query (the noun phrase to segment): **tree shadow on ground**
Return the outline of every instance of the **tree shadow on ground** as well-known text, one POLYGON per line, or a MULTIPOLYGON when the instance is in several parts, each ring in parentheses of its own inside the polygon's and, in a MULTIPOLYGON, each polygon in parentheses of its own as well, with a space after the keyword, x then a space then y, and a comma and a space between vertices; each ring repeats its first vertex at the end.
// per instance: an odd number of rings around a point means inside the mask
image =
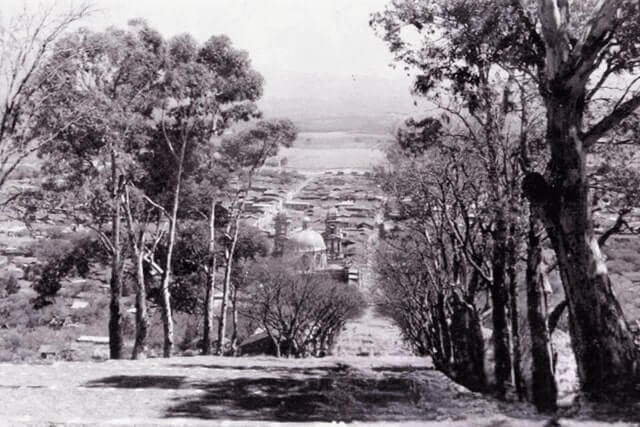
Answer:
MULTIPOLYGON (((91 381, 83 386, 89 388, 109 388, 183 390, 188 391, 198 390, 200 393, 182 393, 172 401, 163 414, 165 418, 224 419, 273 421, 341 421, 468 420, 504 414, 516 419, 538 420, 546 418, 535 413, 530 406, 504 403, 473 393, 462 391, 440 372, 421 367, 379 367, 366 372, 343 365, 323 367, 278 367, 270 366, 228 367, 204 364, 200 365, 177 365, 181 368, 207 368, 225 370, 240 377, 232 378, 227 376, 200 378, 196 375, 115 375, 91 381)), ((640 419, 640 401, 633 401, 621 406, 620 402, 605 404, 585 404, 586 408, 572 408, 559 412, 557 416, 577 420, 636 422, 640 419)))
MULTIPOLYGON (((349 369, 349 365, 339 364, 326 366, 310 367, 290 367, 276 366, 254 365, 241 365, 231 366, 220 364, 213 364, 201 363, 199 364, 172 364, 171 367, 178 368, 194 368, 227 370, 240 370, 238 371, 257 370, 267 372, 276 372, 285 371, 289 373, 297 373, 309 375, 315 374, 321 371, 328 372, 344 372, 349 369)), ((404 373, 422 371, 435 371, 435 368, 430 366, 414 366, 408 365, 404 366, 381 366, 369 368, 374 372, 393 372, 404 373)))
POLYGON ((311 375, 324 372, 343 372, 348 370, 348 366, 340 364, 329 366, 307 367, 292 367, 276 366, 254 365, 240 365, 232 366, 212 364, 172 364, 171 367, 178 368, 187 368, 216 369, 228 371, 250 371, 273 372, 299 373, 300 374, 311 375))
POLYGON ((147 388, 186 390, 199 390, 199 393, 183 393, 175 398, 163 415, 167 418, 225 419, 275 421, 324 421, 421 420, 455 418, 461 419, 472 413, 490 415, 496 408, 486 400, 475 397, 465 398, 451 388, 449 380, 439 373, 414 370, 367 372, 343 366, 309 368, 269 367, 255 367, 255 371, 232 370, 234 378, 224 375, 202 378, 197 376, 123 375, 111 376, 88 382, 85 387, 133 388, 147 388), (470 409, 465 400, 477 400, 475 407, 470 409))
POLYGON ((185 388, 187 377, 183 376, 138 375, 117 375, 103 378, 86 383, 83 387, 92 388, 125 388, 129 389, 144 388, 171 389, 176 389, 185 388))
POLYGON ((381 367, 375 367, 371 368, 372 371, 377 372, 408 372, 429 371, 435 371, 435 368, 430 366, 417 366, 419 367, 413 366, 383 366, 381 367))
POLYGON ((420 418, 416 409, 421 399, 421 395, 412 379, 392 377, 375 378, 365 377, 355 372, 336 373, 328 370, 319 376, 316 369, 316 375, 301 375, 251 378, 247 377, 210 382, 202 385, 203 394, 180 398, 167 410, 166 417, 213 419, 219 418, 282 421, 345 421, 383 419, 395 420, 420 418))
POLYGON ((559 415, 579 421, 596 421, 614 423, 632 423, 632 425, 640 425, 640 396, 640 392, 633 390, 627 393, 621 394, 613 394, 609 397, 602 397, 597 401, 590 401, 584 396, 579 396, 571 407, 565 408, 559 411, 559 415))

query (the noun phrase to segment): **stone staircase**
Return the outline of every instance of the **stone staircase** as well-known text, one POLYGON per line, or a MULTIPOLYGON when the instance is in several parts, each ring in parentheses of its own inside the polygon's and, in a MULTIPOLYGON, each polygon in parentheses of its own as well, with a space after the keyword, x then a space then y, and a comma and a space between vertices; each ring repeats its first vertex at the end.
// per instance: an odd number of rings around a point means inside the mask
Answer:
POLYGON ((383 317, 375 313, 374 307, 368 307, 363 316, 357 319, 347 322, 341 333, 338 337, 334 348, 332 354, 338 356, 396 356, 411 355, 410 351, 402 341, 400 330, 393 324, 391 320, 383 317))

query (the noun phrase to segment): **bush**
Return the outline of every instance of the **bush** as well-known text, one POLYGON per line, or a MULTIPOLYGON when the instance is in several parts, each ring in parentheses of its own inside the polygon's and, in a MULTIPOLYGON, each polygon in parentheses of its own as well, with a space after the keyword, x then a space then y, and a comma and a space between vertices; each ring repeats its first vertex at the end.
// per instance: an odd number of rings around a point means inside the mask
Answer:
POLYGON ((56 328, 60 327, 69 316, 70 312, 69 307, 63 301, 54 301, 39 310, 33 310, 32 303, 27 295, 17 293, 3 300, 0 306, 0 325, 13 329, 29 329, 42 326, 56 328))
MULTIPOLYGON (((125 311, 122 315, 121 320, 122 333, 125 338, 133 339, 135 336, 136 327, 135 322, 135 314, 130 313, 125 311)), ((109 311, 104 311, 102 312, 106 313, 109 311)))
POLYGON ((38 293, 38 297, 34 300, 34 307, 40 308, 51 303, 61 288, 61 280, 75 272, 79 276, 86 277, 90 270, 90 264, 92 260, 101 260, 104 255, 102 247, 91 235, 79 234, 70 241, 66 241, 59 246, 52 244, 53 240, 44 241, 37 252, 37 256, 44 259, 47 263, 40 267, 37 280, 33 284, 34 290, 38 293))
POLYGON ((328 275, 320 273, 301 273, 295 269, 273 259, 264 259, 252 264, 249 273, 250 279, 253 284, 246 289, 251 302, 239 312, 254 321, 278 343, 276 351, 281 355, 288 356, 324 355, 328 353, 346 321, 361 315, 366 305, 365 299, 358 289, 334 280, 328 275))
POLYGON ((42 345, 51 345, 57 354, 54 358, 68 360, 75 357, 68 347, 75 337, 75 332, 63 329, 56 330, 46 327, 36 327, 28 330, 14 331, 9 331, 5 334, 0 335, 0 362, 33 362, 42 360, 39 350, 42 345))
POLYGON ((481 317, 467 291, 467 287, 453 280, 449 269, 435 269, 437 259, 431 243, 418 234, 406 234, 392 243, 381 241, 377 249, 374 267, 377 275, 376 304, 379 313, 392 319, 401 331, 404 339, 417 355, 431 357, 435 367, 475 392, 485 389, 484 346, 482 332, 481 317))
POLYGON ((178 344, 178 348, 182 351, 193 350, 197 350, 201 348, 200 336, 201 328, 201 316, 197 315, 188 315, 184 321, 184 330, 182 334, 182 338, 178 344))
MULTIPOLYGON (((176 243, 172 260, 172 276, 173 280, 170 286, 172 308, 176 311, 189 314, 202 314, 204 310, 205 289, 209 278, 207 269, 211 262, 208 245, 209 237, 208 223, 202 221, 189 223, 181 230, 180 238, 176 243)), ((272 250, 272 243, 261 230, 250 226, 243 226, 239 232, 234 258, 234 266, 243 260, 268 255, 272 250)), ((159 281, 147 280, 150 285, 147 293, 148 299, 159 305, 163 304, 159 281)), ((217 247, 218 251, 217 262, 218 268, 224 264, 224 249, 230 242, 222 236, 218 236, 217 247)), ((166 261, 166 242, 161 242, 155 254, 160 265, 164 265, 166 261)))
POLYGON ((86 307, 80 309, 76 309, 71 312, 71 321, 75 324, 91 325, 104 323, 109 312, 109 299, 105 297, 103 298, 98 298, 94 300, 86 307))
POLYGON ((62 285, 60 280, 67 274, 68 270, 67 266, 64 262, 55 260, 44 266, 37 281, 33 285, 34 290, 38 293, 38 297, 34 301, 34 308, 40 308, 51 303, 53 298, 56 296, 62 285))
POLYGON ((6 276, 0 277, 0 298, 6 298, 7 296, 12 295, 18 292, 20 288, 17 278, 12 273, 6 276))
POLYGON ((32 247, 33 255, 40 261, 46 263, 64 258, 70 256, 74 258, 73 263, 77 268, 80 275, 83 276, 89 271, 89 261, 106 262, 106 253, 103 248, 93 234, 84 232, 64 233, 60 232, 48 238, 34 242, 32 247))
POLYGON ((40 168, 32 165, 19 165, 10 173, 10 178, 16 180, 32 179, 40 176, 40 168))

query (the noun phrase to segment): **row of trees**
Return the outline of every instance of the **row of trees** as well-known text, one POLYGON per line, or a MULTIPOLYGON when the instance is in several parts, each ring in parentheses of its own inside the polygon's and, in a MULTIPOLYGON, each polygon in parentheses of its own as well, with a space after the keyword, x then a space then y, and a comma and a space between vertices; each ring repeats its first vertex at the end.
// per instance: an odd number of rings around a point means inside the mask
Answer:
MULTIPOLYGON (((268 256, 269 248, 260 232, 247 228, 242 220, 245 199, 262 164, 296 139, 296 127, 288 120, 262 120, 256 102, 262 94, 263 78, 252 68, 247 53, 233 47, 227 36, 214 36, 201 44, 186 33, 167 40, 143 21, 133 20, 126 29, 110 28, 98 33, 87 29, 68 30, 91 11, 86 7, 60 14, 54 9, 44 11, 39 20, 26 11, 11 27, 2 29, 2 73, 9 78, 9 90, 3 93, 0 139, 0 189, 19 165, 37 154, 42 161, 40 189, 10 193, 3 205, 24 210, 26 220, 33 220, 43 213, 90 229, 110 267, 110 308, 109 337, 111 358, 123 358, 122 310, 121 303, 125 277, 135 278, 136 332, 133 359, 146 354, 149 328, 148 300, 161 306, 164 334, 163 356, 171 356, 174 346, 174 309, 203 315, 202 349, 205 354, 226 351, 230 329, 232 349, 236 347, 241 290, 252 291, 267 298, 266 286, 259 291, 250 287, 254 258, 268 256), (213 304, 221 288, 222 302, 219 313, 213 304)), ((295 342, 296 352, 307 352, 311 342, 320 349, 359 304, 358 297, 340 293, 337 286, 327 284, 330 305, 346 311, 322 320, 322 327, 293 322, 295 329, 282 334, 288 342, 295 342), (299 339, 301 332, 318 335, 299 339), (335 303, 343 297, 345 304, 335 303)), ((43 305, 59 290, 61 277, 75 269, 78 255, 89 255, 80 246, 49 261, 36 281, 43 305)), ((313 279, 313 296, 321 297, 319 280, 313 279)), ((284 297, 278 309, 297 303, 284 297)), ((275 287, 266 271, 258 275, 275 287)), ((293 288, 303 286, 290 273, 293 288)))
POLYGON ((415 92, 426 97, 434 112, 424 119, 409 121, 398 137, 401 150, 391 156, 391 167, 382 173, 384 187, 409 217, 402 231, 383 243, 379 271, 384 278, 384 303, 419 351, 432 356, 439 367, 473 388, 485 389, 481 334, 482 314, 480 291, 487 290, 486 306, 491 314, 496 392, 504 396, 509 382, 523 395, 517 289, 526 289, 528 321, 533 363, 533 399, 540 409, 554 409, 556 393, 550 344, 550 317, 554 319, 567 307, 570 333, 583 391, 597 395, 631 388, 639 381, 638 351, 622 311, 612 292, 606 265, 599 248, 610 235, 620 230, 636 199, 632 186, 638 174, 623 162, 632 155, 637 135, 636 109, 640 104, 636 74, 638 62, 638 4, 630 1, 584 2, 487 0, 479 1, 397 1, 373 17, 371 23, 406 69, 416 71, 415 92), (552 316, 546 309, 543 281, 550 268, 542 263, 542 250, 548 238, 567 299, 552 316), (619 216, 613 227, 598 238, 593 225, 593 197, 612 199, 619 216), (417 258, 407 257, 405 247, 411 247, 417 258))
MULTIPOLYGON (((232 219, 225 224, 225 266, 222 317, 226 316, 232 262, 240 226, 244 194, 250 190, 252 175, 281 146, 291 144, 297 134, 291 122, 284 120, 254 122, 245 129, 225 138, 219 138, 234 122, 256 120, 261 116, 254 102, 262 95, 262 77, 251 68, 247 53, 234 49, 226 36, 214 36, 201 45, 186 34, 166 40, 142 21, 132 21, 126 30, 112 28, 100 33, 82 29, 65 36, 56 45, 42 70, 49 74, 43 89, 47 96, 39 111, 38 124, 39 128, 60 129, 64 123, 75 122, 39 150, 48 179, 44 182, 37 209, 60 213, 95 231, 111 257, 110 345, 112 358, 122 357, 121 311, 122 278, 125 266, 124 248, 130 245, 131 263, 136 266, 137 296, 137 331, 134 358, 145 352, 147 324, 144 265, 149 262, 160 276, 161 302, 164 331, 164 356, 172 355, 174 340, 171 293, 172 271, 179 222, 183 219, 208 219, 211 225, 209 259, 210 278, 208 311, 205 321, 205 337, 212 333, 213 318, 212 305, 216 269, 215 244, 216 205, 225 199, 229 201, 232 219), (160 243, 164 248, 162 260, 155 261, 154 251, 160 243)), ((224 319, 219 334, 219 353, 225 340, 224 319)), ((211 339, 205 339, 205 352, 209 352, 211 339)))

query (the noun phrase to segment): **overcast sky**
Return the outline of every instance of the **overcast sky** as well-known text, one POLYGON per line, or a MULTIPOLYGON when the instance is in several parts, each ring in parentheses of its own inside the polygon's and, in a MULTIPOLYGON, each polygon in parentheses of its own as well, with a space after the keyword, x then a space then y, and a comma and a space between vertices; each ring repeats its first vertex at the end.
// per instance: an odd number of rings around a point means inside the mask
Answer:
MULTIPOLYGON (((83 25, 97 30, 112 25, 124 27, 130 18, 143 18, 166 37, 187 32, 202 42, 213 34, 227 34, 236 47, 248 51, 254 66, 266 79, 264 103, 302 95, 309 104, 319 100, 328 105, 329 110, 349 109, 354 111, 372 108, 384 110, 405 110, 412 107, 412 100, 409 94, 410 79, 400 70, 391 68, 392 57, 384 43, 377 37, 369 26, 370 13, 382 10, 390 0, 93 0, 96 11, 83 25)), ((26 1, 30 9, 43 5, 68 6, 71 2, 79 4, 82 0, 0 0, 0 11, 5 17, 19 10, 26 1)))
POLYGON ((354 74, 390 77, 399 75, 388 68, 390 56, 385 45, 374 34, 368 24, 370 12, 383 9, 388 0, 153 0, 103 0, 96 3, 102 11, 97 19, 122 25, 131 17, 143 17, 166 35, 189 32, 199 39, 204 39, 213 34, 228 34, 238 47, 248 50, 256 66, 271 69, 278 68, 307 72, 326 72, 332 74, 354 74))
MULTIPOLYGON (((383 9, 388 0, 93 0, 98 12, 87 22, 87 26, 98 28, 110 25, 124 26, 129 19, 141 17, 166 36, 187 32, 202 41, 213 34, 228 34, 237 47, 247 50, 257 68, 266 70, 277 69, 312 73, 316 72, 345 75, 364 75, 395 79, 404 78, 402 74, 389 68, 391 57, 384 43, 376 37, 368 24, 370 13, 383 9)), ((20 6, 24 0, 0 0, 1 7, 4 13, 20 6)), ((30 6, 49 3, 68 4, 70 0, 26 0, 30 6)))

